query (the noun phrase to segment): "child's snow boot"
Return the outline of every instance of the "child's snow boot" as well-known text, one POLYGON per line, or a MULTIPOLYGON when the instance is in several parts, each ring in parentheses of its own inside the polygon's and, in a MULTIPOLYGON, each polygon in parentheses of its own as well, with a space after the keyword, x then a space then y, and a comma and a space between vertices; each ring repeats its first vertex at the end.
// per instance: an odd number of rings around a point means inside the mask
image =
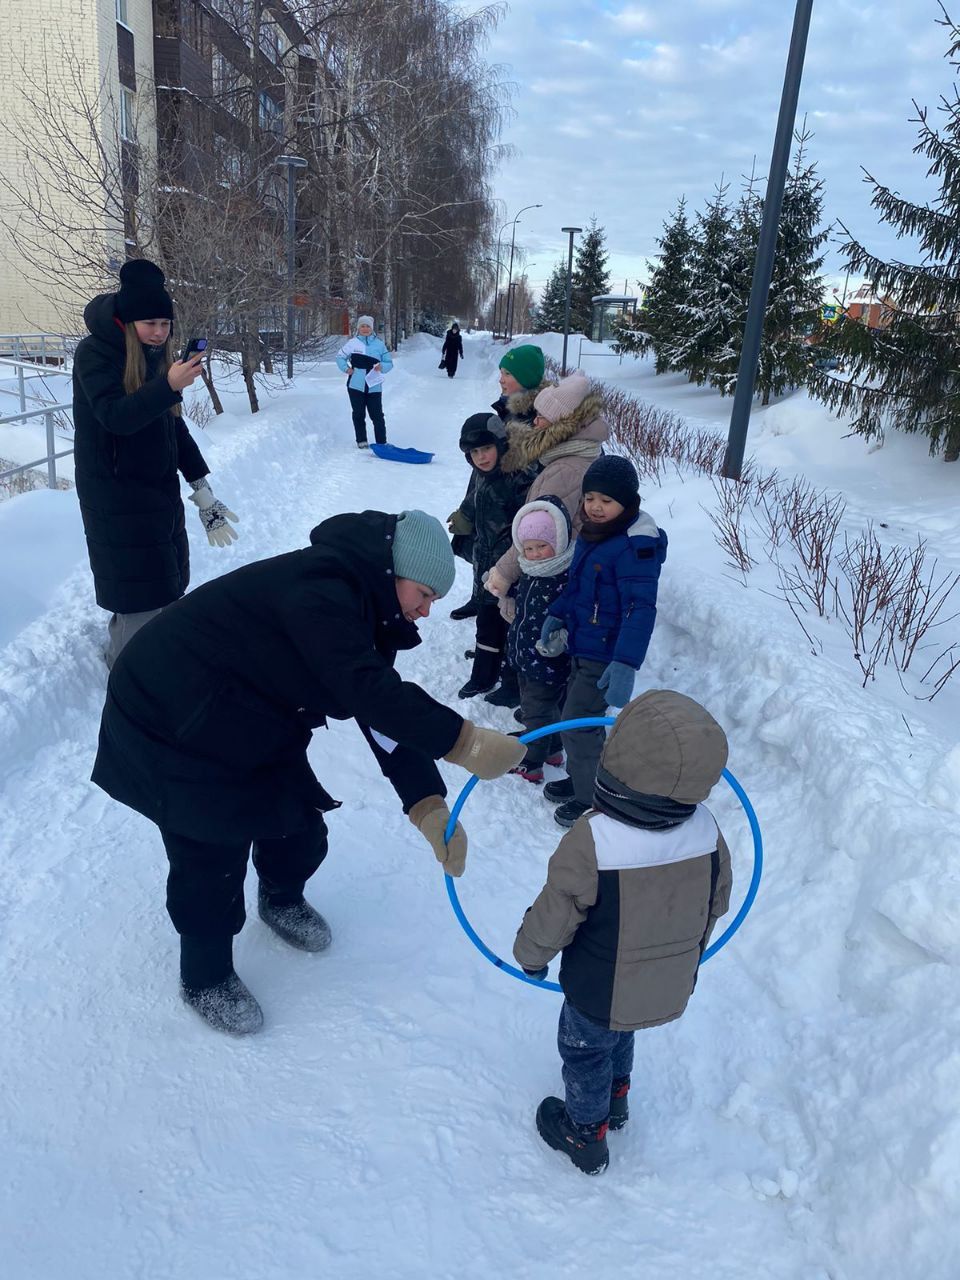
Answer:
POLYGON ((181 935, 180 965, 181 979, 180 990, 182 999, 214 1029, 233 1035, 246 1035, 260 1030, 263 1020, 261 1007, 232 968, 232 935, 217 936, 209 938, 181 935))
POLYGON ((476 649, 470 678, 457 693, 459 698, 470 698, 487 692, 495 687, 499 674, 502 657, 500 651, 484 647, 478 644, 476 649))
POLYGON ((551 803, 560 804, 574 799, 574 783, 568 776, 548 783, 544 789, 544 795, 551 803))
POLYGON ((584 1173, 593 1175, 601 1173, 608 1167, 609 1153, 606 1137, 608 1126, 607 1120, 579 1126, 568 1117, 563 1101, 553 1096, 543 1099, 536 1113, 536 1125, 541 1138, 553 1149, 565 1154, 576 1167, 584 1173))
POLYGON ((613 1079, 612 1084, 608 1127, 610 1131, 619 1131, 625 1126, 629 1118, 628 1095, 630 1087, 630 1076, 613 1079))
POLYGON ((589 812, 591 806, 582 803, 574 799, 570 799, 557 807, 554 812, 554 818, 558 825, 568 828, 572 827, 585 813, 589 812))
POLYGON ((331 943, 331 931, 325 919, 301 895, 270 893, 261 882, 258 892, 258 911, 261 919, 283 940, 295 948, 310 952, 324 951, 331 943))
POLYGON ((520 691, 517 673, 510 666, 503 666, 499 688, 486 695, 484 700, 491 705, 512 708, 520 707, 520 691))
POLYGON ((472 598, 464 604, 453 609, 450 613, 450 618, 454 620, 464 620, 478 615, 479 611, 479 603, 472 598))
POLYGON ((509 773, 517 775, 529 782, 537 785, 542 784, 544 779, 543 766, 539 763, 532 763, 525 759, 514 768, 509 773))

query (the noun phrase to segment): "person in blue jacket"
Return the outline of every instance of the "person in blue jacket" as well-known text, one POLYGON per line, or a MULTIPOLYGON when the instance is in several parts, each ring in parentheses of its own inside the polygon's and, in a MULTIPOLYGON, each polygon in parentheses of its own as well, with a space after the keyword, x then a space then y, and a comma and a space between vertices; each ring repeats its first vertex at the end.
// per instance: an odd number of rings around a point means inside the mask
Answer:
MULTIPOLYGON (((607 706, 622 708, 632 699, 635 673, 643 663, 655 623, 658 582, 667 547, 667 535, 639 505, 639 480, 633 464, 624 457, 605 455, 595 460, 583 475, 582 523, 564 592, 551 604, 539 642, 542 652, 552 654, 567 649, 573 664, 562 713, 564 719, 604 715, 607 706)), ((597 768, 605 739, 603 728, 563 733, 568 777, 546 785, 545 798, 559 805, 554 817, 560 826, 570 827, 591 807, 597 768)))
POLYGON ((355 336, 342 345, 335 360, 339 369, 347 375, 347 389, 350 400, 357 447, 364 450, 368 447, 366 423, 367 413, 373 423, 376 443, 386 444, 386 430, 382 404, 382 377, 393 368, 393 361, 383 341, 376 335, 373 317, 368 315, 359 316, 355 336))

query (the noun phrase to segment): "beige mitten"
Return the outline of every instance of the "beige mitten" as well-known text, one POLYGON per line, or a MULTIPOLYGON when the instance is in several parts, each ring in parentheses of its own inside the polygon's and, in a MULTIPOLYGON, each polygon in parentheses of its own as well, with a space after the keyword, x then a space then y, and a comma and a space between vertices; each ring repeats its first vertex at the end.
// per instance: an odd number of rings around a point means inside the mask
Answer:
POLYGON ((506 774, 523 760, 527 748, 514 737, 496 731, 478 727, 468 720, 464 720, 461 732, 451 751, 444 757, 445 761, 461 766, 482 780, 491 780, 506 774))
POLYGON ((499 599, 498 606, 499 612, 506 623, 511 624, 514 622, 516 614, 516 598, 512 596, 508 596, 499 599))
POLYGON ((458 822, 448 845, 444 840, 444 835, 450 816, 450 809, 440 796, 430 796, 419 801, 409 811, 409 818, 431 846, 446 874, 456 877, 463 875, 468 845, 466 834, 458 822))

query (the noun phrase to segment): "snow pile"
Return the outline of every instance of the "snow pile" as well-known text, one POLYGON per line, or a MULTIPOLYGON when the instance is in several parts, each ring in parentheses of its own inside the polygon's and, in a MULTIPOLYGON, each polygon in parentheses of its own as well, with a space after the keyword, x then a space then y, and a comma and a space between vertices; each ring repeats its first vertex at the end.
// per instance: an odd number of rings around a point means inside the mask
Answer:
MULTIPOLYGON (((237 968, 265 1007, 266 1029, 248 1044, 220 1040, 178 1006, 175 939, 163 912, 164 860, 155 829, 87 784, 105 678, 99 652, 105 618, 95 606, 72 494, 27 494, 0 509, 0 758, 5 819, 0 837, 0 960, 8 1188, 0 1214, 8 1276, 286 1277, 558 1276, 585 1265, 593 1276, 865 1280, 876 1275, 951 1280, 959 1273, 960 1154, 957 971, 960 953, 960 759, 955 730, 958 692, 921 704, 890 681, 862 691, 854 664, 811 649, 783 603, 733 577, 703 509, 715 500, 707 478, 673 475, 643 501, 671 537, 654 642, 637 686, 675 686, 704 702, 729 732, 732 769, 749 792, 764 830, 768 869, 755 908, 735 940, 707 965, 685 1018, 639 1037, 631 1118, 602 1180, 586 1180, 541 1146, 532 1124, 537 1101, 562 1089, 554 1040, 558 999, 506 978, 478 956, 454 923, 433 857, 407 821, 351 723, 317 734, 310 752, 320 778, 346 805, 331 817, 331 853, 309 890, 335 931, 325 956, 293 954, 251 919, 237 944, 237 968)), ((439 340, 420 336, 404 344, 384 392, 389 439, 437 454, 431 467, 405 467, 356 452, 342 377, 321 363, 249 419, 237 401, 201 438, 217 492, 241 517, 241 541, 226 551, 209 548, 191 523, 194 582, 302 544, 312 523, 337 511, 420 506, 442 517, 457 504, 468 475, 456 445, 461 420, 494 400, 499 354, 486 335, 464 336, 465 360, 454 380, 437 370, 439 340)), ((851 519, 889 520, 906 542, 922 531, 947 564, 957 557, 960 517, 921 441, 895 440, 873 454, 800 395, 755 414, 750 443, 760 463, 843 488, 851 519)), ((460 896, 476 929, 504 954, 559 835, 538 789, 510 777, 478 788, 463 814, 472 845, 460 896)), ((472 630, 446 616, 469 592, 469 568, 460 564, 454 593, 422 627, 425 645, 401 659, 404 672, 453 704, 472 630)), ((725 433, 730 402, 584 349, 586 371, 725 433)), ((712 803, 733 850, 739 903, 749 877, 750 833, 732 793, 722 788, 712 803)), ((473 701, 468 712, 485 724, 512 727, 509 714, 473 701)), ((562 340, 548 334, 542 345, 558 359, 562 340)), ((454 793, 465 776, 446 769, 454 793)))

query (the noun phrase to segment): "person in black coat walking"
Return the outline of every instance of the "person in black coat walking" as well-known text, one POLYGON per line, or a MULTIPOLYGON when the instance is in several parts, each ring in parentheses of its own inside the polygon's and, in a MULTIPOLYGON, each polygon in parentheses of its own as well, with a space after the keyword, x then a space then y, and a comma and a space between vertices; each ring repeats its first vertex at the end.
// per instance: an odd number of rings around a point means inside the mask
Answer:
POLYGON ((226 545, 237 536, 228 521, 238 518, 213 496, 207 478, 209 470, 181 415, 182 391, 200 375, 201 355, 174 361, 172 354, 173 307, 160 269, 146 260, 132 260, 120 269, 120 291, 95 297, 83 311, 90 334, 76 348, 73 375, 75 447, 75 479, 98 604, 112 613, 105 659, 109 668, 130 637, 163 608, 184 595, 189 583, 189 552, 178 472, 188 481, 211 545, 226 545))
POLYGON ((463 358, 463 345, 459 326, 455 321, 446 333, 441 354, 442 358, 440 367, 446 369, 448 378, 453 378, 456 373, 459 360, 463 358))
POLYGON ((258 907, 261 918, 285 941, 303 950, 320 951, 331 941, 326 921, 304 900, 304 886, 328 852, 324 813, 338 807, 313 774, 306 754, 313 730, 331 719, 355 718, 408 815, 450 875, 463 872, 467 840, 459 825, 448 846, 443 839, 449 816, 444 785, 434 762, 440 756, 484 778, 498 777, 517 764, 524 751, 512 737, 478 728, 395 672, 395 655, 420 643, 415 624, 455 579, 453 554, 440 522, 416 510, 394 515, 371 511, 331 517, 312 531, 308 548, 247 565, 202 586, 164 612, 123 650, 109 678, 93 781, 113 797, 158 824, 169 861, 167 908, 181 941, 181 994, 214 1028, 237 1034, 258 1030, 263 1019, 259 1006, 233 969, 232 942, 245 921, 243 887, 250 845, 259 879, 258 907))

